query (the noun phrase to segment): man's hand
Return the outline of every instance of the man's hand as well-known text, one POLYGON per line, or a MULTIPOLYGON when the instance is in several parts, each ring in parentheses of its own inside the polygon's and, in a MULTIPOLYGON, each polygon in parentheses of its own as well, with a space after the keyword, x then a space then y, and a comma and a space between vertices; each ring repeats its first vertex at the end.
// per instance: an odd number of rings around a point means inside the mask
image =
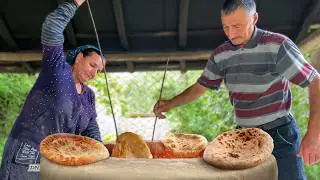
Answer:
POLYGON ((154 106, 153 111, 156 116, 161 119, 163 119, 167 117, 161 113, 166 112, 167 112, 172 108, 172 104, 170 100, 161 100, 157 102, 154 106))
POLYGON ((308 165, 311 164, 315 164, 320 162, 320 137, 310 134, 312 133, 307 132, 302 141, 301 144, 300 150, 298 154, 299 156, 303 157, 304 161, 304 163, 308 165))
POLYGON ((316 76, 312 81, 310 86, 309 87, 309 95, 310 113, 309 117, 308 128, 306 134, 303 138, 300 149, 299 155, 303 157, 304 159, 305 164, 312 164, 319 163, 320 161, 320 128, 319 130, 320 124, 320 100, 319 102, 320 94, 320 78, 319 74, 316 74, 316 76))
POLYGON ((180 106, 195 100, 196 99, 204 94, 207 90, 208 89, 197 82, 178 95, 174 97, 169 100, 161 100, 157 102, 154 106, 153 110, 155 114, 158 118, 162 119, 167 118, 161 113, 166 112, 167 112, 173 108, 180 106))

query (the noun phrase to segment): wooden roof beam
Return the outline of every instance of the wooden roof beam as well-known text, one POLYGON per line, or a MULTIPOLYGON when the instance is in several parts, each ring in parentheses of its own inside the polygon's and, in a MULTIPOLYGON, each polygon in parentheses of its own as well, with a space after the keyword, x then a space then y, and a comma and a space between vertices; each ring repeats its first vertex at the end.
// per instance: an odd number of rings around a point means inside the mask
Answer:
MULTIPOLYGON (((19 48, 13 37, 10 32, 3 18, 0 15, 0 34, 5 41, 6 41, 9 46, 11 50, 15 51, 19 50, 19 48)), ((30 74, 34 73, 34 69, 26 62, 22 62, 20 63, 22 67, 23 68, 30 74)))
MULTIPOLYGON (((145 37, 172 37, 179 36, 179 32, 175 31, 159 31, 157 32, 141 32, 127 33, 127 36, 130 37, 136 38, 145 37)), ((187 35, 190 36, 197 36, 201 35, 205 36, 208 35, 212 35, 220 33, 223 35, 223 30, 220 28, 217 28, 213 29, 208 29, 202 30, 204 29, 196 30, 191 30, 187 32, 187 35)), ((272 28, 276 30, 276 31, 287 30, 291 30, 296 28, 296 26, 290 25, 285 25, 283 26, 277 26, 272 28)), ((78 33, 75 35, 79 38, 86 38, 91 39, 95 38, 95 36, 91 34, 86 34, 78 33)), ((119 35, 111 33, 100 33, 100 35, 98 36, 105 38, 113 38, 119 35)), ((18 34, 17 37, 24 37, 24 35, 20 34, 18 34)), ((265 29, 269 29, 272 27, 268 26, 265 26, 265 29)))
POLYGON ((121 43, 124 49, 127 50, 129 49, 129 45, 126 33, 126 27, 124 21, 123 9, 122 4, 122 0, 113 0, 113 7, 114 15, 117 27, 118 35, 121 43))
POLYGON ((28 74, 34 74, 35 72, 35 71, 28 62, 22 62, 21 64, 23 68, 27 71, 28 74))
MULTIPOLYGON (((73 26, 72 27, 72 22, 70 21, 67 26, 65 30, 66 36, 68 40, 68 41, 71 45, 75 47, 77 46, 77 42, 76 37, 73 26)), ((57 4, 60 4, 64 2, 66 0, 57 0, 57 4)))
MULTIPOLYGON (((165 62, 160 62, 162 63, 154 63, 150 64, 146 63, 134 63, 135 67, 134 72, 140 72, 157 71, 161 71, 165 70, 166 66, 165 67, 165 62)), ((28 73, 28 71, 19 64, 15 65, 2 65, 1 63, 0 68, 0 73, 28 73)), ((203 60, 199 61, 194 61, 186 62, 187 64, 187 70, 203 70, 206 64, 206 60, 203 60)), ((109 63, 106 68, 107 72, 128 72, 128 68, 127 67, 123 65, 115 64, 109 63)), ((179 62, 173 62, 171 61, 168 66, 167 69, 169 71, 181 71, 181 66, 179 62)), ((41 63, 35 63, 33 66, 34 72, 39 72, 41 69, 41 63)))
POLYGON ((5 41, 8 45, 9 45, 10 49, 14 50, 18 50, 19 48, 13 37, 10 32, 2 16, 0 16, 0 35, 5 41))
MULTIPOLYGON (((139 32, 127 33, 127 37, 134 38, 147 37, 145 38, 154 37, 175 37, 179 35, 179 32, 175 31, 155 31, 151 32, 139 32)), ((216 28, 214 29, 208 29, 202 30, 204 29, 194 30, 190 30, 187 32, 188 36, 199 36, 199 35, 203 36, 220 34, 224 36, 223 31, 221 28, 216 28)), ((297 28, 293 25, 280 25, 272 28, 271 26, 264 26, 265 29, 269 29, 271 28, 275 31, 290 31, 297 28)), ((94 39, 97 37, 93 34, 83 33, 76 33, 76 38, 83 39, 94 39)), ((15 36, 17 38, 22 38, 20 39, 29 38, 37 38, 40 36, 37 34, 22 34, 16 33, 15 36)), ((101 32, 103 33, 99 33, 99 37, 104 38, 115 38, 119 36, 118 33, 105 33, 101 32)))
MULTIPOLYGON (((163 63, 150 64, 144 63, 136 63, 134 72, 140 72, 157 71, 161 71, 165 70, 166 67, 165 62, 161 62, 163 63)), ((200 60, 198 61, 186 62, 188 65, 186 70, 203 70, 204 66, 205 67, 207 60, 200 60)), ((168 64, 167 69, 169 71, 181 71, 181 66, 180 62, 173 62, 170 58, 170 63, 168 64)), ((127 68, 120 66, 113 66, 109 65, 107 69, 108 69, 108 72, 125 72, 125 71, 127 68)))
MULTIPOLYGON (((123 62, 127 61, 140 62, 165 62, 169 57, 171 61, 179 61, 183 60, 186 61, 190 61, 207 60, 211 53, 211 51, 187 51, 179 52, 181 51, 177 51, 175 52, 152 53, 130 53, 114 54, 106 52, 104 53, 108 54, 105 56, 109 62, 123 62)), ((26 52, 20 51, 22 52, 0 52, 0 62, 26 62, 41 61, 42 59, 42 54, 39 52, 26 52)))
POLYGON ((126 64, 129 72, 133 73, 135 69, 134 65, 132 61, 126 61, 126 64))
POLYGON ((78 43, 77 42, 73 27, 70 23, 69 23, 66 28, 65 30, 68 41, 72 46, 76 47, 78 43))
POLYGON ((189 0, 180 0, 180 4, 179 21, 179 44, 180 48, 185 48, 187 43, 187 38, 188 20, 189 2, 189 0))
POLYGON ((309 7, 311 8, 307 8, 305 15, 306 13, 307 15, 305 17, 302 21, 304 21, 300 24, 302 24, 300 27, 299 32, 296 39, 295 40, 296 43, 300 43, 300 41, 306 37, 308 33, 309 27, 312 23, 317 17, 319 15, 320 7, 320 1, 318 0, 313 0, 311 5, 309 7))
POLYGON ((180 61, 181 73, 185 73, 187 71, 186 66, 186 62, 183 60, 180 61))

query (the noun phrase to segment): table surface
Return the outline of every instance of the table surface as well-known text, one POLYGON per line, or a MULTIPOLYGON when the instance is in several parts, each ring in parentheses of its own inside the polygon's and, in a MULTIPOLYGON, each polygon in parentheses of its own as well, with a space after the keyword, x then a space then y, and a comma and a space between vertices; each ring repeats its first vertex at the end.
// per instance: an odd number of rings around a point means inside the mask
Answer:
POLYGON ((45 158, 41 158, 40 169, 40 175, 42 180, 85 180, 115 179, 119 180, 134 179, 152 179, 156 180, 173 179, 202 179, 204 180, 209 179, 213 180, 217 179, 222 180, 226 179, 227 180, 277 180, 277 174, 278 174, 276 162, 274 156, 270 156, 268 159, 258 166, 252 168, 240 170, 224 170, 216 168, 204 162, 202 158, 176 159, 133 159, 109 158, 92 164, 80 166, 65 166, 52 163, 45 158))

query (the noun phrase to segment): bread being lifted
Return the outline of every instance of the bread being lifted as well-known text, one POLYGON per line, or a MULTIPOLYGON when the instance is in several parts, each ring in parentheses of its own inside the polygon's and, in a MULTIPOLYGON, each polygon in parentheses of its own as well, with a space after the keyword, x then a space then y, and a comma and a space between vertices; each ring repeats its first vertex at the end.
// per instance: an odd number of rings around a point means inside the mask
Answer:
POLYGON ((112 157, 125 158, 143 158, 152 159, 153 157, 148 146, 147 145, 142 136, 139 135, 131 132, 125 132, 118 136, 118 137, 112 151, 112 157))

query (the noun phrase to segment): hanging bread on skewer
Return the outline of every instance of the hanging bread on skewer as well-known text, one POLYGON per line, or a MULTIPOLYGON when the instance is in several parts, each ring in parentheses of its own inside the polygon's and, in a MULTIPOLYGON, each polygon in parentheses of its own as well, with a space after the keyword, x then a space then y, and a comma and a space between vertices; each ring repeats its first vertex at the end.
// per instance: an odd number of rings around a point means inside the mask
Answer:
POLYGON ((139 135, 131 132, 125 132, 118 136, 118 137, 112 151, 112 157, 125 158, 145 158, 152 159, 153 157, 148 146, 147 145, 142 136, 139 135))

